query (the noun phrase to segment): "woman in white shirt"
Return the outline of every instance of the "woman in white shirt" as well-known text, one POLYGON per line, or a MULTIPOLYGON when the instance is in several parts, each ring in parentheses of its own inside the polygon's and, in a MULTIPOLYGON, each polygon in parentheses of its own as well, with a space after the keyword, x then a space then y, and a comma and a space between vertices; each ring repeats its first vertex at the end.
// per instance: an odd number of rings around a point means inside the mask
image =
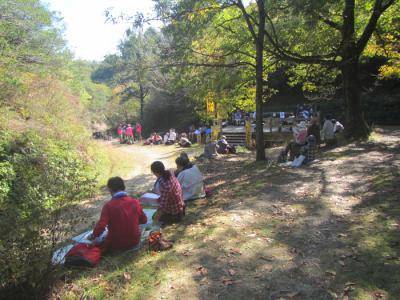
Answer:
POLYGON ((326 116, 325 119, 321 132, 321 137, 322 135, 324 140, 327 146, 328 145, 334 145, 336 142, 334 129, 334 125, 331 120, 333 119, 329 116, 326 116))
POLYGON ((176 175, 178 180, 181 185, 183 196, 184 201, 187 201, 205 197, 204 184, 203 180, 203 176, 197 166, 190 163, 188 159, 184 156, 181 156, 176 159, 177 171, 176 175))

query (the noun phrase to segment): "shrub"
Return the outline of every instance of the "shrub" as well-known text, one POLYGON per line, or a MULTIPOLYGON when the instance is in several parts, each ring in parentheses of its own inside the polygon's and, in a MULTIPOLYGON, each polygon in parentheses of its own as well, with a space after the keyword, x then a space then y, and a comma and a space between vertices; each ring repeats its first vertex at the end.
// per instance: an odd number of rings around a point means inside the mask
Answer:
POLYGON ((95 185, 94 178, 90 177, 91 172, 86 165, 78 156, 72 147, 62 142, 40 137, 31 131, 15 137, 3 132, 0 137, 3 137, 0 147, 0 290, 0 298, 39 298, 45 294, 50 286, 54 277, 57 273, 51 264, 52 253, 61 236, 62 226, 59 221, 59 217, 63 208, 74 201, 90 195, 95 185))

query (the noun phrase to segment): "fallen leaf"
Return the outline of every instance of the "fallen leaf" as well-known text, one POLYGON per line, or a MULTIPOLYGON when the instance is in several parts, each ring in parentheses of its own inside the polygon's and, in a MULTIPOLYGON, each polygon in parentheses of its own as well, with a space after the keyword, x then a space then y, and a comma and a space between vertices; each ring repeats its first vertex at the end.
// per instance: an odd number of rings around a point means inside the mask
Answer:
POLYGON ((343 300, 349 300, 349 299, 348 295, 344 295, 343 298, 343 300))
POLYGON ((344 234, 342 233, 337 236, 341 237, 347 237, 347 234, 344 234))
POLYGON ((232 285, 233 284, 233 280, 231 279, 224 279, 223 278, 222 283, 227 286, 229 285, 232 285))
POLYGON ((273 265, 269 264, 264 264, 262 267, 263 270, 267 272, 271 272, 273 269, 273 265))
POLYGON ((338 295, 334 292, 329 290, 327 291, 330 296, 335 299, 339 298, 338 297, 338 295))
POLYGON ((345 266, 345 262, 341 260, 338 261, 340 265, 345 266))
POLYGON ((203 285, 208 284, 208 280, 207 277, 203 277, 200 281, 200 285, 203 285))
POLYGON ((290 298, 293 298, 299 295, 300 294, 299 290, 298 292, 292 292, 286 295, 290 298))
POLYGON ((232 269, 230 269, 229 268, 228 273, 232 276, 236 274, 236 271, 232 269))
POLYGON ((208 273, 208 271, 205 267, 201 266, 199 267, 197 267, 196 270, 198 274, 202 276, 206 276, 208 273))
POLYGON ((325 272, 327 275, 336 276, 336 272, 334 271, 327 271, 325 272))
POLYGON ((242 254, 239 249, 235 248, 231 248, 230 251, 231 254, 236 254, 241 255, 242 254))
POLYGON ((269 261, 273 261, 273 259, 266 257, 260 256, 259 258, 263 260, 269 261))

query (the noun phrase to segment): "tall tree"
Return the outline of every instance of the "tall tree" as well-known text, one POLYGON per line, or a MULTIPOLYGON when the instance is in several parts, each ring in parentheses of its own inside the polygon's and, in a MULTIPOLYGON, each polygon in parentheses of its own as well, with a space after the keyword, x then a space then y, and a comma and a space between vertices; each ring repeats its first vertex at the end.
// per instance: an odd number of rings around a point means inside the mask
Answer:
MULTIPOLYGON (((196 61, 190 60, 183 63, 186 65, 204 67, 217 67, 224 68, 228 67, 253 66, 255 73, 254 79, 256 88, 255 98, 256 108, 256 138, 257 142, 256 151, 256 160, 265 160, 263 124, 263 110, 262 112, 264 89, 264 77, 265 73, 264 60, 265 49, 264 45, 265 35, 265 0, 257 0, 256 5, 246 8, 244 3, 240 0, 234 1, 200 1, 186 0, 173 3, 170 1, 156 1, 159 16, 174 26, 178 23, 183 24, 182 28, 187 31, 191 31, 192 36, 186 33, 184 37, 179 43, 179 47, 185 47, 188 53, 200 55, 205 59, 212 59, 214 61, 206 63, 198 60, 196 61), (221 28, 225 28, 232 33, 232 28, 228 24, 241 19, 247 29, 244 35, 250 37, 253 49, 242 50, 243 44, 234 51, 221 48, 222 53, 215 53, 211 54, 213 51, 194 51, 193 46, 193 37, 198 35, 197 31, 201 31, 203 26, 211 21, 214 16, 228 9, 236 8, 232 16, 220 23, 221 28)), ((238 40, 244 40, 240 37, 243 32, 233 30, 233 32, 238 40)))
POLYGON ((145 98, 149 93, 151 85, 151 78, 156 70, 153 66, 157 57, 157 53, 158 49, 157 45, 159 37, 157 32, 154 29, 150 28, 143 33, 141 29, 137 30, 127 30, 126 37, 119 45, 119 53, 115 55, 108 55, 105 59, 93 73, 92 78, 98 82, 107 82, 113 86, 119 85, 119 95, 122 102, 127 101, 133 98, 138 99, 140 104, 140 120, 144 121, 144 112, 145 98))
POLYGON ((289 0, 278 3, 272 1, 268 2, 266 18, 267 22, 265 33, 268 44, 267 49, 268 53, 280 59, 300 64, 309 64, 320 65, 341 70, 342 84, 346 106, 346 122, 349 135, 355 138, 363 138, 368 136, 370 131, 363 117, 361 105, 361 92, 359 76, 359 64, 361 56, 377 26, 379 20, 383 13, 399 2, 395 0, 370 0, 358 1, 352 0, 334 1, 289 0), (318 41, 305 43, 301 36, 295 38, 298 28, 292 20, 300 20, 305 29, 306 27, 313 31, 303 33, 307 37, 318 36, 321 32, 325 32, 325 37, 318 41))

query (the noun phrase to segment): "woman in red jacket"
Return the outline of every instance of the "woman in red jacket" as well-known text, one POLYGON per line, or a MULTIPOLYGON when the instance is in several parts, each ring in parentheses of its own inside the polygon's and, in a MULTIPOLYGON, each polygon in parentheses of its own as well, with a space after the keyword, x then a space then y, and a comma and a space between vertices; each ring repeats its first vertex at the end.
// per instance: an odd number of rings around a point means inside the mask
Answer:
POLYGON ((125 185, 123 180, 119 177, 113 177, 108 180, 107 186, 113 198, 105 204, 102 209, 100 219, 95 227, 91 238, 94 239, 98 237, 102 234, 106 227, 108 228, 108 233, 106 239, 100 246, 102 250, 102 253, 123 250, 127 250, 132 248, 139 244, 140 240, 140 231, 139 224, 147 224, 147 218, 143 211, 138 199, 130 198, 125 191, 125 185))

